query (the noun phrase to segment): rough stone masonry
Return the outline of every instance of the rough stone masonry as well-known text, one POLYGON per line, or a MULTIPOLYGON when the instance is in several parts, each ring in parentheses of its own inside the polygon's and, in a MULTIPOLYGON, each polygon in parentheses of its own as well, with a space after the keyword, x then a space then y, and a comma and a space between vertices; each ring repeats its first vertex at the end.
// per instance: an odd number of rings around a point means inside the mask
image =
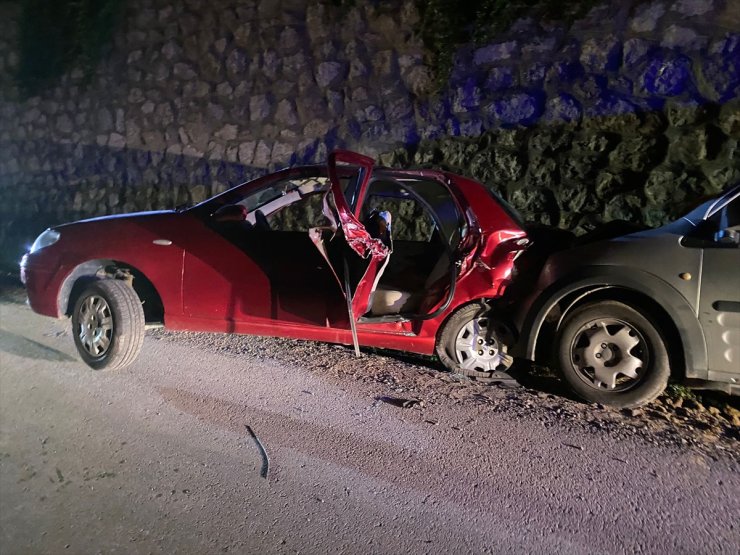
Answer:
POLYGON ((16 47, 19 13, 18 3, 0 3, 0 256, 4 267, 14 266, 26 244, 45 226, 94 215, 161 208, 194 202, 277 167, 323 161, 332 147, 347 147, 378 157, 385 164, 446 167, 480 180, 499 191, 529 218, 581 232, 605 220, 624 219, 656 226, 677 215, 687 204, 740 180, 740 0, 607 1, 571 25, 521 19, 491 44, 461 46, 446 86, 436 88, 430 58, 415 30, 420 17, 412 0, 361 2, 346 12, 319 0, 184 0, 175 4, 164 0, 129 0, 112 49, 89 81, 76 69, 38 97, 22 98, 11 76, 20 59, 16 47))

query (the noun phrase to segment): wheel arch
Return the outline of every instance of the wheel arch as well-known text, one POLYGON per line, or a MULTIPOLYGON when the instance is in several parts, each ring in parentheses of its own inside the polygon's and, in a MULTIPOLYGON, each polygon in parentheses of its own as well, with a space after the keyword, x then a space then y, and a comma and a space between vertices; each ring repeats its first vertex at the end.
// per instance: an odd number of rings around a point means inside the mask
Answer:
POLYGON ((589 268, 558 280, 540 294, 530 310, 522 326, 522 337, 525 357, 531 360, 548 362, 549 351, 556 332, 566 314, 587 303, 605 300, 615 300, 643 311, 659 326, 669 342, 678 348, 670 350, 672 371, 679 377, 697 378, 704 379, 707 375, 707 351, 705 338, 695 313, 687 300, 667 283, 650 274, 634 269, 627 270, 610 268, 589 268))
POLYGON ((65 277, 60 288, 57 299, 57 310, 60 315, 67 316, 71 314, 78 297, 91 281, 103 279, 118 279, 128 281, 142 302, 147 323, 164 322, 164 306, 160 295, 153 283, 138 268, 124 262, 110 259, 94 259, 79 264, 65 277))

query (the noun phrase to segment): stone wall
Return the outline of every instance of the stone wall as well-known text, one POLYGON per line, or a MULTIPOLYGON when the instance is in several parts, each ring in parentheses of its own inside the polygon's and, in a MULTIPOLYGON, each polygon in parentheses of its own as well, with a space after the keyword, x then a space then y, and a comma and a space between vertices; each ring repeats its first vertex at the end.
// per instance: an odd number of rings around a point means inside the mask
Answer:
POLYGON ((581 231, 604 220, 623 219, 659 225, 693 199, 740 180, 740 0, 692 0, 606 3, 570 26, 522 19, 492 44, 461 47, 447 85, 436 91, 428 54, 415 31, 419 18, 413 1, 363 2, 346 13, 316 0, 184 0, 177 4, 159 0, 128 0, 126 17, 110 53, 90 80, 78 70, 66 75, 58 86, 37 97, 22 100, 10 76, 16 66, 17 4, 0 3, 0 242, 3 264, 12 264, 35 234, 48 225, 92 215, 167 207, 196 201, 276 167, 324 161, 328 150, 338 146, 360 150, 390 164, 449 167, 495 187, 531 219, 581 231))

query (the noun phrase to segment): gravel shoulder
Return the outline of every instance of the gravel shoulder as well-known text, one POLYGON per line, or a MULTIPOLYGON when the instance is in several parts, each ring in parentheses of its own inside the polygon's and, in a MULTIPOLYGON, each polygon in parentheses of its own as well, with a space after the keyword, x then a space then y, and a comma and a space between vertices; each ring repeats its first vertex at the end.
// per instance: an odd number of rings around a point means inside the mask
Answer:
POLYGON ((362 383, 370 397, 382 402, 405 405, 421 411, 435 406, 452 410, 464 406, 474 406, 515 419, 528 418, 545 427, 559 426, 567 429, 671 447, 685 447, 715 457, 729 457, 740 461, 740 413, 737 399, 720 393, 693 393, 683 388, 671 387, 665 395, 645 408, 620 410, 583 402, 572 397, 555 376, 546 370, 519 364, 513 374, 519 381, 484 384, 445 371, 439 362, 432 358, 396 352, 363 349, 363 355, 358 359, 350 347, 289 339, 170 331, 161 328, 148 331, 148 337, 154 340, 176 343, 235 358, 245 357, 271 365, 293 365, 300 360, 300 371, 362 383))

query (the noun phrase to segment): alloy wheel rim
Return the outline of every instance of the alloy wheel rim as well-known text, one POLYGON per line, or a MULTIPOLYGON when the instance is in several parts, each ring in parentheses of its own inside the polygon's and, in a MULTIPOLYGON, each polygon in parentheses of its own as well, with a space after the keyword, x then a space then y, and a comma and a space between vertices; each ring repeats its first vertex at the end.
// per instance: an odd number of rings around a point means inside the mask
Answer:
POLYGON ((111 311, 107 302, 103 297, 96 295, 90 295, 80 306, 78 314, 78 336, 81 344, 87 353, 94 357, 100 357, 106 354, 110 347, 113 329, 113 320, 111 311))
POLYGON ((570 348, 570 360, 579 378, 592 388, 603 391, 617 392, 629 390, 643 380, 649 362, 649 352, 648 343, 638 329, 629 323, 618 319, 610 318, 604 318, 591 321, 581 326, 575 335, 570 348))
POLYGON ((457 361, 463 369, 484 372, 496 371, 502 361, 502 357, 498 343, 494 336, 493 331, 489 326, 489 318, 482 317, 473 319, 460 329, 455 340, 455 353, 457 361))

